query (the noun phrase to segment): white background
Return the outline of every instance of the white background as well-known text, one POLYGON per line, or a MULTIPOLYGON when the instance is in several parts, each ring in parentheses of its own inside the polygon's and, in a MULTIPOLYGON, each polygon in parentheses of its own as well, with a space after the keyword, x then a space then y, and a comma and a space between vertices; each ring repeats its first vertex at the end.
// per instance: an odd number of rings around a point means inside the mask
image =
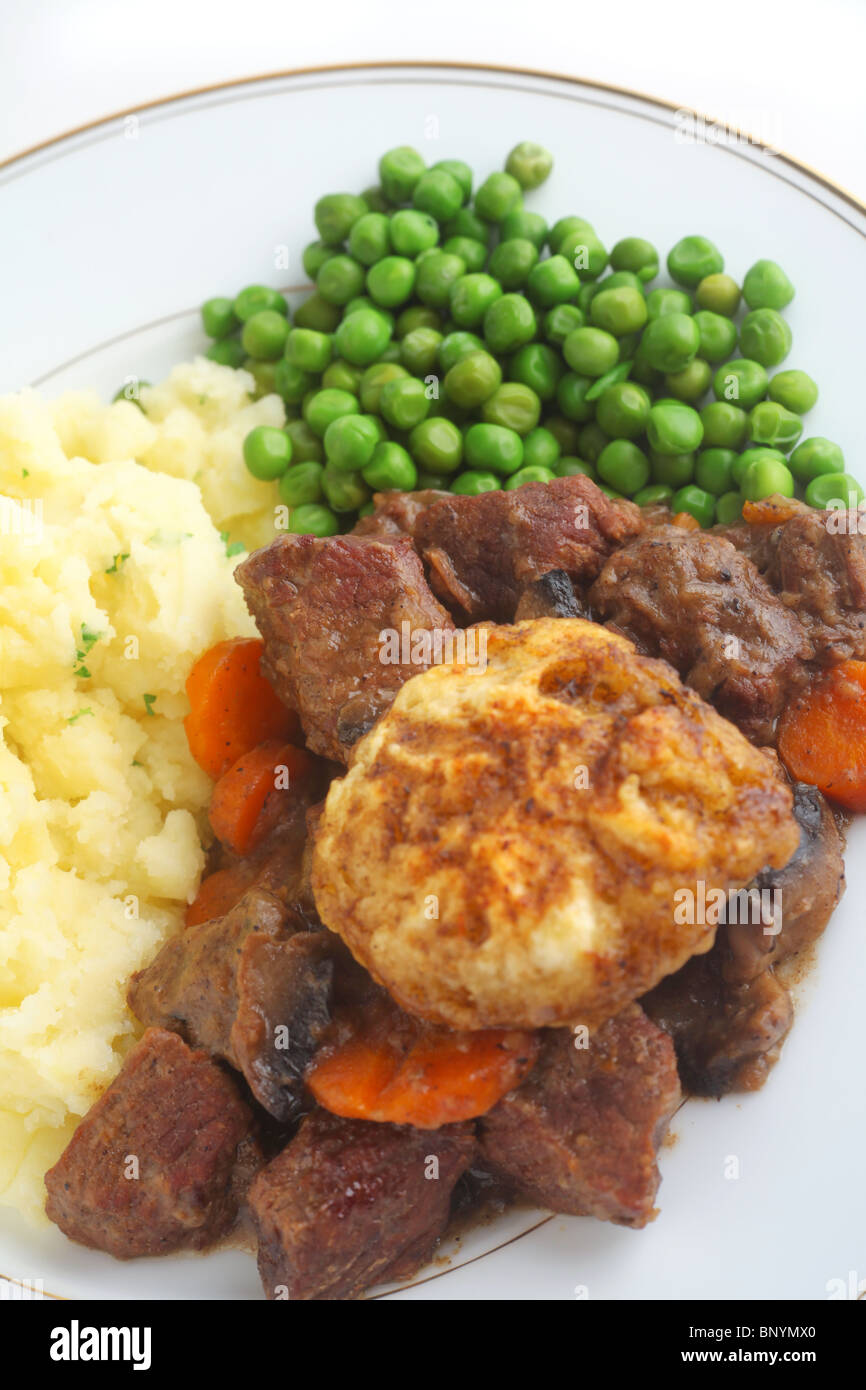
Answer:
POLYGON ((137 104, 213 82, 304 66, 379 59, 459 60, 537 68, 626 86, 735 124, 805 162, 866 201, 866 1, 857 0, 597 0, 335 0, 0 0, 0 160, 82 123, 137 104))

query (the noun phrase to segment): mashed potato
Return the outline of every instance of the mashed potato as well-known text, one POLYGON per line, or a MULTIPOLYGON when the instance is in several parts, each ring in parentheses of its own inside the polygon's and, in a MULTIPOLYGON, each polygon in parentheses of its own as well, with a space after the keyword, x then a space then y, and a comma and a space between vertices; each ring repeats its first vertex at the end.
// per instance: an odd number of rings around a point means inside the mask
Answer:
POLYGON ((275 396, 253 403, 249 376, 201 360, 176 368, 164 384, 142 393, 148 416, 128 401, 106 407, 95 395, 67 395, 51 406, 29 392, 0 399, 0 1201, 35 1215, 43 1211, 43 1171, 55 1161, 80 1117, 114 1076, 137 1030, 125 1004, 126 981, 178 926, 200 878, 210 782, 189 756, 181 720, 188 708, 183 686, 194 658, 217 640, 255 632, 234 579, 225 536, 252 545, 273 536, 275 489, 252 478, 243 466, 240 444, 249 427, 283 422, 282 404, 275 396))

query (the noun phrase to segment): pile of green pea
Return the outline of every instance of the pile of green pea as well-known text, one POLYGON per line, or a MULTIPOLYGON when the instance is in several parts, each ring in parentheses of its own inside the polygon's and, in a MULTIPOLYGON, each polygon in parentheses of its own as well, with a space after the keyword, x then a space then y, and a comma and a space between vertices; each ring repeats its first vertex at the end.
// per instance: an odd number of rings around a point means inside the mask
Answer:
POLYGON ((687 235, 668 253, 667 270, 677 288, 651 287, 660 269, 658 250, 643 237, 626 236, 608 251, 589 222, 573 215, 549 224, 522 202, 552 171, 552 155, 537 144, 523 141, 473 193, 473 171, 461 160, 426 161, 409 146, 392 149, 379 160, 379 184, 361 193, 322 196, 313 210, 318 236, 303 252, 303 264, 316 289, 291 315, 283 294, 258 284, 203 304, 202 321, 213 342, 208 357, 253 371, 258 395, 276 391, 286 405, 285 428, 257 427, 244 439, 244 461, 255 478, 276 481, 293 532, 325 536, 350 528, 378 490, 437 488, 468 495, 576 474, 592 477, 607 494, 689 513, 705 527, 738 519, 745 499, 801 495, 812 506, 855 505, 864 497, 837 444, 819 436, 802 440, 803 416, 815 406, 819 388, 806 372, 790 368, 769 376, 790 354, 793 335, 781 312, 795 296, 789 277, 773 260, 756 261, 740 286, 725 272, 722 254, 706 236, 687 235))

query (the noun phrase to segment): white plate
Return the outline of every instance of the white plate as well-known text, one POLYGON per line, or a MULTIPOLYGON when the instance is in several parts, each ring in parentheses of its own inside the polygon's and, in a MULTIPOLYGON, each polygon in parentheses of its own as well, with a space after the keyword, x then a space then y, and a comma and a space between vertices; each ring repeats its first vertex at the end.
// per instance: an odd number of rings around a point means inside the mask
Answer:
MULTIPOLYGON (((301 287, 301 249, 314 235, 310 211, 318 195, 371 184, 378 154, 399 142, 417 145, 430 159, 463 156, 482 174, 498 166, 517 139, 535 138, 555 151, 556 171, 530 203, 551 218, 574 212, 592 221, 607 244, 629 233, 647 236, 665 251, 684 233, 704 232, 719 244, 737 278, 760 256, 779 259, 799 289, 788 314, 796 343, 789 362, 814 374, 823 394, 806 430, 839 439, 853 463, 862 432, 861 336, 857 303, 866 265, 866 215, 854 201, 780 156, 744 144, 683 142, 684 118, 656 102, 572 81, 443 65, 339 70, 282 76, 158 104, 136 116, 109 120, 0 169, 0 263, 4 268, 0 390, 36 382, 52 395, 67 387, 94 386, 109 395, 129 374, 153 379, 203 346, 194 308, 205 298, 256 281, 301 287), (274 269, 285 246, 288 268, 274 269)), ((661 1217, 647 1230, 635 1233, 588 1220, 515 1213, 476 1231, 396 1298, 507 1299, 636 1298, 826 1298, 830 1280, 866 1279, 866 1191, 862 1165, 866 1112, 862 1067, 866 965, 861 920, 866 884, 866 824, 857 824, 847 849, 849 891, 820 948, 818 964, 801 990, 797 1022, 767 1086, 757 1095, 686 1104, 674 1121, 677 1142, 662 1151, 661 1217), (740 1177, 727 1178, 735 1157, 740 1177)), ((0 1270, 17 1280, 41 1279, 47 1291, 63 1296, 142 1298, 260 1298, 253 1260, 238 1252, 122 1263, 71 1245, 53 1228, 35 1234, 8 1212, 0 1212, 0 1270)))

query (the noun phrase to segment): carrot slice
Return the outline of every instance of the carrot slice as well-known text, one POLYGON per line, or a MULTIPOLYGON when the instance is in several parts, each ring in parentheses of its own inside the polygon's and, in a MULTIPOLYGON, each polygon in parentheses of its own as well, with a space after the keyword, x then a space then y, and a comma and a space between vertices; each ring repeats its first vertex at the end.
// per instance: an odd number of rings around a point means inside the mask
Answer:
POLYGON ((259 639, 232 639, 218 644, 203 654, 194 665, 186 683, 191 709, 184 722, 191 753, 198 764, 213 778, 219 778, 238 758, 269 739, 294 740, 300 737, 300 726, 297 714, 283 705, 259 668, 264 645, 259 639))
POLYGON ((682 529, 691 530, 697 530, 701 529, 699 521, 691 513, 685 512, 679 512, 673 516, 671 524, 682 529))
POLYGON ((778 736, 778 752, 793 777, 816 786, 827 796, 853 812, 866 812, 866 662, 849 660, 832 669, 808 689, 781 717, 778 736))
POLYGON ((486 1113, 499 1099, 521 1081, 537 1060, 539 1043, 536 1033, 522 1031, 490 1030, 475 1032, 424 1031, 422 1024, 418 1037, 406 1047, 396 1038, 358 1035, 318 1053, 305 1077, 311 1093, 325 1109, 344 1117, 411 1125, 428 1130, 486 1113))
POLYGON ((292 744, 271 740, 242 755, 217 782, 213 790, 209 814, 211 825, 219 840, 228 848, 238 854, 244 854, 258 846, 281 817, 285 798, 299 782, 304 783, 312 776, 316 763, 311 755, 292 744))
POLYGON ((240 900, 250 881, 251 871, 244 866, 218 870, 206 877, 201 883, 197 894, 193 901, 187 908, 185 916, 185 926, 191 927, 224 915, 240 900))
POLYGON ((780 524, 789 520, 804 510, 803 504, 794 499, 787 499, 776 495, 756 502, 745 501, 742 510, 743 519, 750 524, 780 524))

